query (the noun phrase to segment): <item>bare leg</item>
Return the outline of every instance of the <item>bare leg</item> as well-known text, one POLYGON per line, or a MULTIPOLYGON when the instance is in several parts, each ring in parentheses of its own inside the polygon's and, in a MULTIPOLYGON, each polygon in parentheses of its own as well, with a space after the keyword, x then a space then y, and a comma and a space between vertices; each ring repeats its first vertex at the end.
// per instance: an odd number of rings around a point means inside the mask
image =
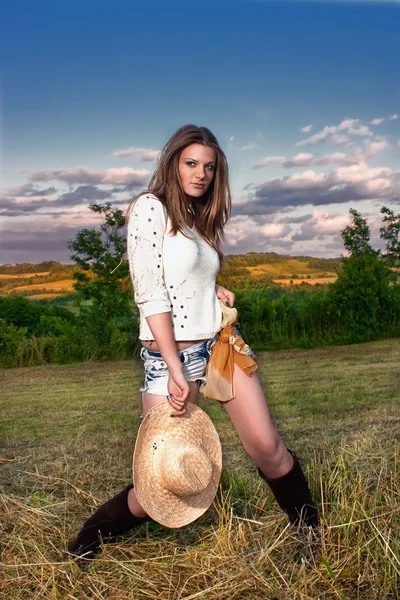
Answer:
MULTIPOLYGON (((142 392, 143 414, 143 419, 149 410, 156 405, 166 401, 166 397, 163 395, 152 394, 148 392, 142 392)), ((145 517, 147 514, 140 505, 137 499, 134 488, 132 488, 128 494, 128 506, 132 514, 138 517, 145 517)), ((189 382, 190 392, 188 401, 197 403, 198 397, 198 382, 189 382)))
POLYGON ((297 458, 289 452, 279 436, 271 418, 265 396, 258 375, 254 371, 250 377, 234 364, 233 380, 236 394, 235 398, 222 404, 228 413, 245 449, 258 467, 259 473, 269 486, 278 504, 287 514, 291 523, 296 526, 301 523, 317 528, 319 520, 317 507, 313 499, 306 479, 297 458))
POLYGON ((233 380, 236 397, 230 401, 221 403, 229 416, 247 453, 266 476, 270 478, 276 478, 288 473, 293 464, 293 458, 280 438, 271 418, 266 398, 257 373, 253 372, 249 377, 246 373, 234 364, 233 380))

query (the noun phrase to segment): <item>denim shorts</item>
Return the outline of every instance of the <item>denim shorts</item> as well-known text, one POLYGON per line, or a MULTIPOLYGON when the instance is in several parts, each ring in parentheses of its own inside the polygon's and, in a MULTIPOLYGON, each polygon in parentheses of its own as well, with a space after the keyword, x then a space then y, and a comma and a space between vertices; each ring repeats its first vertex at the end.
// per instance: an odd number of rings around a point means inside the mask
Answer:
MULTIPOLYGON (((206 382, 206 366, 211 355, 212 347, 217 340, 219 333, 213 338, 203 340, 183 350, 179 351, 179 357, 183 365, 183 375, 187 381, 191 381, 206 382)), ((169 375, 168 368, 160 352, 149 350, 142 346, 140 353, 140 357, 144 362, 144 383, 140 390, 142 392, 146 391, 152 394, 158 394, 166 396, 169 393, 167 388, 169 375)))

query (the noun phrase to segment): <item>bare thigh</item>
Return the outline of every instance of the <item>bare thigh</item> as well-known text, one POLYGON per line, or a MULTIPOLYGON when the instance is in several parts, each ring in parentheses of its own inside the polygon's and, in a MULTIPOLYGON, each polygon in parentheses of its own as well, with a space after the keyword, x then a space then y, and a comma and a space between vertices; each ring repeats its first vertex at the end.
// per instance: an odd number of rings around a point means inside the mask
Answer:
POLYGON ((280 437, 273 422, 262 386, 258 374, 254 371, 250 377, 234 363, 233 381, 236 397, 229 401, 221 403, 228 414, 244 448, 260 469, 269 477, 278 477, 288 472, 293 464, 293 460, 280 437))
MULTIPOLYGON (((142 393, 143 419, 149 410, 156 405, 166 401, 166 396, 164 395, 153 394, 146 391, 142 393)), ((190 392, 187 401, 192 402, 197 404, 198 398, 198 392, 199 386, 196 381, 189 381, 188 384, 189 384, 190 392)))

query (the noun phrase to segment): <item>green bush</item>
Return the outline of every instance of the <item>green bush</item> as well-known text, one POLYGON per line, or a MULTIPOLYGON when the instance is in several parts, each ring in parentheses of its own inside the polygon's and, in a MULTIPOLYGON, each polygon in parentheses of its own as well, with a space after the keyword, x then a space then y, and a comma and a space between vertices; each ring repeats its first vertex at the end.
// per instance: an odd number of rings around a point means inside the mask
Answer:
POLYGON ((376 253, 367 252, 362 254, 355 254, 345 260, 341 271, 335 283, 331 285, 329 295, 330 315, 340 323, 343 334, 348 341, 355 342, 373 340, 377 334, 391 329, 393 324, 399 324, 399 315, 393 308, 393 303, 396 293, 389 284, 393 281, 393 273, 376 253))
POLYGON ((23 365, 24 347, 26 344, 26 340, 25 336, 27 332, 27 328, 18 328, 12 324, 7 324, 4 320, 0 318, 0 365, 3 367, 15 367, 23 365))
POLYGON ((48 303, 34 306, 23 298, 15 296, 0 299, 1 330, 0 345, 0 365, 9 367, 53 363, 61 364, 96 359, 118 359, 137 358, 139 354, 138 329, 137 313, 129 308, 129 313, 108 321, 98 303, 83 305, 80 314, 76 315, 62 307, 48 303))

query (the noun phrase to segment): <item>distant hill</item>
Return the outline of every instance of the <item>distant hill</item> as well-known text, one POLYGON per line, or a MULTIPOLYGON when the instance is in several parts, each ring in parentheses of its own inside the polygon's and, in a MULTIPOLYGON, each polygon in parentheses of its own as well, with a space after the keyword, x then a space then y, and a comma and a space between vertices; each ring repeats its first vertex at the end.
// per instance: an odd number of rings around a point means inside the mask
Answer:
MULTIPOLYGON (((308 284, 312 286, 319 285, 325 285, 335 280, 337 276, 337 270, 341 262, 342 258, 317 258, 309 256, 298 256, 280 255, 276 253, 251 253, 236 255, 227 255, 226 260, 218 276, 218 282, 226 287, 235 287, 240 288, 248 282, 256 287, 271 285, 293 285, 308 284)), ((74 264, 65 264, 54 261, 44 261, 36 264, 28 263, 8 264, 0 266, 0 296, 13 295, 19 295, 33 299, 50 299, 75 293, 73 286, 74 282, 73 275, 80 268, 74 264)))
POLYGON ((64 264, 54 261, 44 261, 38 264, 24 263, 0 265, 0 296, 15 295, 20 295, 26 297, 34 297, 34 299, 48 298, 50 299, 68 294, 75 293, 73 287, 74 282, 73 275, 80 268, 74 264, 64 264))
MULTIPOLYGON (((236 266, 242 265, 247 267, 265 264, 281 263, 290 260, 296 260, 309 263, 312 268, 333 271, 341 261, 341 258, 317 258, 309 256, 302 256, 280 255, 274 252, 259 253, 253 252, 243 254, 226 254, 227 262, 236 266)), ((74 272, 77 268, 74 263, 65 264, 50 260, 39 263, 26 263, 6 264, 0 265, 0 274, 18 275, 37 274, 41 273, 74 272)))
POLYGON ((55 273, 61 271, 65 273, 66 270, 71 270, 72 273, 76 268, 75 264, 63 264, 56 261, 45 261, 36 264, 28 263, 21 263, 0 265, 0 273, 3 274, 15 275, 35 273, 55 273))
POLYGON ((266 253, 250 253, 239 255, 227 255, 226 260, 218 276, 218 283, 227 287, 241 288, 244 286, 261 287, 273 285, 325 285, 336 280, 338 270, 343 258, 317 258, 309 256, 302 256, 280 255, 274 252, 266 253))
POLYGON ((335 271, 342 260, 342 257, 334 258, 320 258, 304 255, 297 256, 287 255, 281 255, 274 252, 259 253, 253 252, 243 254, 227 254, 226 258, 229 263, 237 266, 242 265, 247 267, 265 264, 273 264, 286 263, 292 260, 308 264, 310 268, 328 271, 335 271))

